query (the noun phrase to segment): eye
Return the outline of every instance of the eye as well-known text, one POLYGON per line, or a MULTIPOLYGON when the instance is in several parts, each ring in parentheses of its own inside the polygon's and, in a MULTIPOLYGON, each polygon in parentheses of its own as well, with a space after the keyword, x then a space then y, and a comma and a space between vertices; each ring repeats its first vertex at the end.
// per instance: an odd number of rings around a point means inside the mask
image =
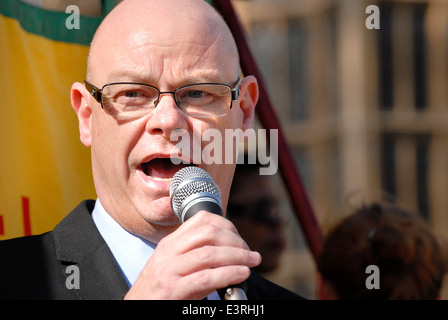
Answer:
POLYGON ((187 97, 190 98, 198 99, 206 96, 208 93, 204 91, 196 90, 190 90, 192 91, 188 91, 186 94, 187 97))
POLYGON ((178 92, 178 99, 183 106, 202 106, 207 105, 213 102, 215 98, 214 93, 209 90, 205 90, 202 88, 192 87, 194 88, 187 88, 178 92))
POLYGON ((120 88, 121 90, 117 93, 115 97, 115 101, 120 104, 126 106, 142 106, 151 105, 152 102, 157 99, 158 95, 157 91, 150 87, 141 86, 135 87, 128 86, 126 89, 126 87, 120 88))
POLYGON ((149 97, 149 93, 146 92, 142 90, 129 89, 131 90, 126 90, 121 92, 119 95, 119 99, 122 99, 128 101, 132 101, 140 99, 144 99, 148 97, 149 97))
POLYGON ((136 98, 141 96, 141 93, 140 93, 136 91, 126 91, 125 93, 124 91, 124 96, 128 98, 136 98))
POLYGON ((115 101, 120 105, 129 107, 130 106, 136 107, 137 106, 141 106, 146 104, 148 100, 148 98, 145 94, 140 91, 136 90, 127 90, 125 91, 121 91, 118 96, 117 96, 115 101))

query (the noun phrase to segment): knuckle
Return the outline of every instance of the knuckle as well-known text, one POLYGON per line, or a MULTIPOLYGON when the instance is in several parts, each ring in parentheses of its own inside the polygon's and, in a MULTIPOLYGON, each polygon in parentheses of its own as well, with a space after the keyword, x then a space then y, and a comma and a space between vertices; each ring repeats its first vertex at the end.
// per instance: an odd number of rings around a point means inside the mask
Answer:
POLYGON ((207 263, 211 261, 213 257, 213 253, 210 247, 206 246, 200 248, 198 248, 196 254, 198 261, 200 261, 202 263, 207 263))
POLYGON ((208 287, 211 284, 212 280, 211 274, 208 272, 203 272, 199 273, 196 283, 200 286, 204 287, 208 287))
POLYGON ((206 223, 212 219, 212 214, 206 211, 202 210, 198 212, 194 215, 194 217, 195 219, 203 222, 206 223))
POLYGON ((221 230, 222 229, 218 226, 213 224, 208 224, 204 229, 205 234, 214 235, 220 232, 221 230))
POLYGON ((201 236, 202 237, 206 239, 211 240, 215 239, 220 232, 221 232, 221 228, 218 227, 218 226, 211 224, 207 224, 200 228, 199 232, 201 236))

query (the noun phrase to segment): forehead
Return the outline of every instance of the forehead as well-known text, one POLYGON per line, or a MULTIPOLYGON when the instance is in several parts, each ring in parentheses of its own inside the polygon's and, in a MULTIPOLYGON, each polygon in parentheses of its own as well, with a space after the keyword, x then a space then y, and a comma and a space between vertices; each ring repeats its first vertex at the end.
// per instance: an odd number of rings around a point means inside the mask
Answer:
POLYGON ((103 29, 99 35, 95 37, 91 50, 90 68, 95 77, 100 77, 102 81, 124 81, 159 82, 180 83, 192 81, 233 81, 238 68, 238 52, 229 31, 222 24, 212 21, 199 23, 196 19, 184 21, 185 18, 165 20, 162 25, 154 25, 154 21, 150 22, 136 20, 131 23, 125 22, 121 28, 103 29))

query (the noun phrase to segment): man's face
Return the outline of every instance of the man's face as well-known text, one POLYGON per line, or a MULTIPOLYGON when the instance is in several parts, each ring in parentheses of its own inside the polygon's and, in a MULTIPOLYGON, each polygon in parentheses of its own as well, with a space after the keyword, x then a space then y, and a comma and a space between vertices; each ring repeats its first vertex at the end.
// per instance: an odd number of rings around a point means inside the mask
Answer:
MULTIPOLYGON (((156 242, 179 226, 179 219, 172 213, 169 196, 169 187, 171 178, 183 165, 176 166, 170 159, 174 146, 179 142, 170 138, 177 133, 182 133, 190 138, 199 137, 205 130, 213 128, 220 132, 224 142, 224 130, 242 128, 252 121, 253 111, 247 112, 243 110, 241 101, 234 101, 228 115, 217 118, 197 119, 188 116, 178 109, 171 94, 163 94, 156 108, 148 114, 135 119, 125 120, 106 114, 99 103, 91 97, 85 98, 91 110, 90 120, 86 121, 90 137, 85 144, 91 146, 94 181, 98 196, 106 210, 122 225, 130 231, 156 242)), ((136 82, 149 84, 158 87, 162 91, 173 91, 180 86, 204 82, 218 82, 234 85, 239 76, 237 59, 234 51, 225 37, 202 30, 201 25, 197 23, 186 27, 184 23, 183 31, 179 32, 180 25, 175 24, 157 28, 137 27, 137 20, 135 24, 125 23, 129 28, 111 30, 103 32, 114 32, 113 36, 107 35, 98 38, 91 59, 91 71, 89 81, 99 88, 106 84, 114 82, 136 82)), ((203 162, 199 166, 209 172, 220 188, 226 203, 235 164, 208 164, 203 162)), ((183 161, 192 162, 191 157, 183 156, 183 161)), ((206 141, 201 144, 202 148, 210 142, 206 141)), ((242 90, 248 83, 243 81, 242 90)), ((222 150, 226 153, 226 147, 222 145, 222 150)))

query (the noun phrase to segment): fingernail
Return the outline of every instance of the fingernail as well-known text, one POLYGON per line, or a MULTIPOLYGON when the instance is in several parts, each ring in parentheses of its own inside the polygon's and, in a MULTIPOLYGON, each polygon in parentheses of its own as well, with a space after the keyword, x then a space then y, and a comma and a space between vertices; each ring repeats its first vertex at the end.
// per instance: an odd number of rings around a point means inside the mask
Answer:
POLYGON ((261 261, 261 256, 258 252, 254 251, 251 251, 249 255, 250 259, 255 263, 260 263, 261 261))

